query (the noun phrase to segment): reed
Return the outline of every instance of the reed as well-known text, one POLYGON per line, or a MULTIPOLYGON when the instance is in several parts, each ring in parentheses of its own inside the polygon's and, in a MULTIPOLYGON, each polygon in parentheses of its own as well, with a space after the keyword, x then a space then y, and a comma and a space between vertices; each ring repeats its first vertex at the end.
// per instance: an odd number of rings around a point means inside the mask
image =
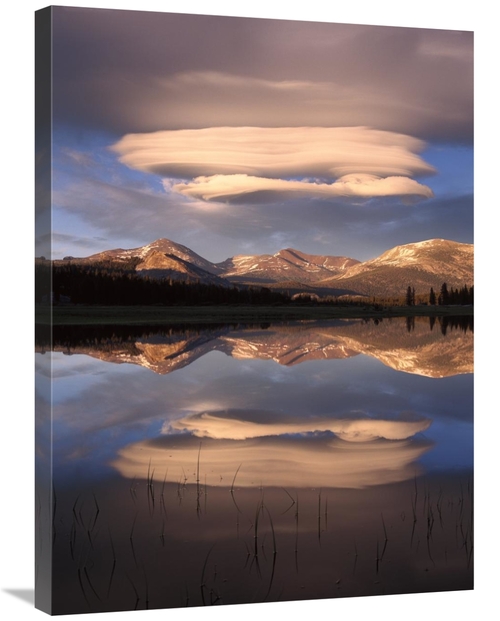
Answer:
MULTIPOLYGON (((234 600, 234 593, 245 593, 246 601, 277 601, 281 588, 287 598, 292 588, 304 585, 304 598, 317 591, 312 576, 323 562, 328 589, 324 596, 343 596, 384 593, 408 578, 399 576, 396 563, 401 562, 410 569, 414 562, 414 575, 438 566, 440 570, 429 574, 429 585, 438 584, 445 564, 457 571, 460 562, 461 581, 470 576, 473 565, 473 515, 471 486, 466 481, 449 495, 433 479, 429 485, 410 481, 400 490, 406 498, 404 510, 378 500, 379 511, 365 514, 360 531, 339 510, 332 521, 328 505, 333 499, 329 489, 292 490, 255 487, 236 489, 241 464, 233 470, 233 478, 227 476, 229 487, 212 492, 218 504, 216 514, 200 521, 199 508, 207 478, 201 471, 201 442, 195 467, 191 471, 188 485, 184 473, 177 482, 168 483, 168 470, 164 471, 163 483, 156 482, 156 499, 163 508, 148 515, 147 506, 153 503, 151 490, 154 468, 151 459, 143 474, 148 491, 134 495, 137 482, 123 484, 123 496, 129 517, 125 523, 119 509, 121 503, 110 505, 117 498, 114 494, 107 497, 90 491, 69 500, 66 491, 58 500, 59 540, 63 527, 67 533, 56 546, 73 568, 72 580, 81 612, 100 612, 123 604, 122 589, 127 588, 126 571, 135 607, 169 606, 177 596, 176 605, 212 605, 234 600), (204 549, 194 545, 194 540, 205 541, 220 529, 219 516, 224 512, 229 527, 236 513, 238 542, 231 527, 221 535, 223 544, 214 555, 214 541, 204 549), (188 550, 195 562, 194 577, 181 555, 188 550), (161 576, 175 584, 180 580, 181 588, 172 594, 161 576), (108 515, 118 515, 119 524, 105 525, 108 515), (299 575, 299 537, 301 545, 300 571, 299 575), (187 548, 178 537, 186 536, 187 548), (176 493, 183 502, 176 506, 176 493), (176 523, 182 526, 177 538, 176 523), (183 534, 192 528, 193 537, 183 534), (330 517, 330 531, 324 534, 330 517), (407 537, 411 529, 410 552, 407 537), (134 503, 126 501, 130 492, 134 503), (197 506, 198 521, 192 509, 197 506), (291 567, 293 553, 296 571, 291 567)), ((343 492, 335 493, 335 505, 344 506, 343 492)), ((353 510, 351 491, 345 497, 349 511, 353 510)))
POLYGON ((135 475, 130 486, 129 491, 130 489, 130 494, 135 505, 137 502, 136 484, 137 485, 135 478, 136 479, 135 475))
POLYGON ((129 538, 130 545, 132 553, 133 558, 136 568, 138 567, 138 563, 135 551, 133 540, 134 531, 136 523, 138 513, 136 513, 133 521, 129 538))
POLYGON ((79 516, 77 513, 77 507, 78 501, 80 498, 80 494, 79 494, 76 499, 73 505, 72 511, 73 511, 74 518, 78 524, 79 521, 79 516))
POLYGON ((237 476, 242 464, 240 464, 236 470, 235 474, 233 478, 230 490, 230 493, 234 504, 236 508, 238 513, 242 513, 234 497, 234 486, 236 479, 237 476))
POLYGON ((77 569, 78 581, 84 598, 90 610, 91 607, 83 585, 83 582, 81 572, 81 570, 79 567, 77 569))
POLYGON ((290 498, 291 502, 290 506, 282 513, 282 515, 286 514, 295 504, 295 501, 289 492, 284 488, 282 488, 288 496, 290 498))
POLYGON ((163 520, 162 523, 162 530, 160 534, 160 539, 164 548, 165 544, 165 520, 163 520))
POLYGON ((354 576, 356 568, 358 557, 358 551, 357 547, 356 540, 354 540, 354 556, 353 573, 354 576))
POLYGON ((108 529, 111 547, 112 552, 113 556, 113 562, 109 580, 108 584, 107 593, 106 597, 109 599, 110 592, 116 567, 116 554, 113 541, 110 530, 108 529))
POLYGON ((71 558, 74 562, 75 558, 74 553, 75 552, 76 536, 76 528, 75 521, 73 520, 71 528, 69 541, 71 558))
POLYGON ((202 443, 200 442, 198 453, 197 461, 196 478, 196 508, 198 519, 200 516, 201 511, 200 498, 201 493, 200 488, 200 461, 201 449, 202 443))
POLYGON ((134 606, 134 610, 137 610, 139 602, 140 602, 140 597, 137 589, 133 581, 130 577, 126 571, 125 575, 131 585, 136 597, 135 605, 134 606))
POLYGON ((91 527, 90 529, 92 533, 94 529, 95 528, 100 511, 100 508, 96 497, 94 493, 93 495, 94 501, 96 510, 93 522, 91 527))
MULTIPOLYGON (((387 532, 383 515, 381 512, 381 516, 384 534, 384 543, 380 557, 379 562, 382 562, 383 559, 387 548, 388 543, 388 539, 387 532)), ((378 541, 377 543, 377 550, 378 548, 378 541)))
POLYGON ((147 484, 146 488, 147 490, 148 508, 150 516, 154 515, 155 505, 154 478, 155 469, 151 470, 151 458, 148 465, 147 480, 147 484))
POLYGON ((271 529, 273 545, 273 556, 271 572, 268 588, 263 600, 264 602, 268 598, 272 588, 275 573, 277 553, 277 549, 275 532, 272 518, 269 510, 265 507, 269 520, 271 529))
POLYGON ((200 589, 201 594, 202 602, 204 606, 206 605, 205 598, 204 589, 206 588, 205 579, 205 573, 209 557, 213 548, 215 544, 213 544, 208 551, 204 561, 201 574, 200 589))
POLYGON ((167 476, 168 472, 168 467, 167 469, 164 478, 161 491, 160 498, 160 507, 164 514, 166 519, 168 517, 166 507, 164 494, 167 476))
POLYGON ((388 540, 387 532, 383 515, 383 513, 381 513, 381 517, 383 528, 385 538, 385 542, 389 541, 388 540))
POLYGON ((101 601, 101 599, 98 594, 92 583, 86 566, 84 566, 84 573, 91 590, 99 602, 101 601))

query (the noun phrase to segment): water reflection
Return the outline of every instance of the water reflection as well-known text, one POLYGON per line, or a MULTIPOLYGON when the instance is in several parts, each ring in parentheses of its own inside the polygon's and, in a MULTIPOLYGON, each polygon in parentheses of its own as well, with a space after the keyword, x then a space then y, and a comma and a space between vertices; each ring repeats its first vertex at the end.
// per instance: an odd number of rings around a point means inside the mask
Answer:
POLYGON ((152 607, 161 607, 472 588, 472 448, 473 336, 470 325, 416 320, 410 326, 404 320, 307 322, 282 325, 192 327, 188 329, 66 329, 55 331, 52 352, 38 333, 39 370, 50 369, 53 390, 44 394, 53 441, 51 459, 58 506, 54 517, 55 609, 58 614, 152 607))
MULTIPOLYGON (((210 352, 219 351, 234 358, 272 360, 280 365, 291 366, 313 360, 330 360, 347 358, 362 354, 372 356, 395 370, 431 377, 442 377, 473 372, 473 347, 472 318, 438 318, 440 329, 435 329, 436 318, 412 318, 405 319, 314 322, 296 322, 285 325, 249 327, 236 325, 230 326, 160 330, 130 329, 121 337, 117 328, 98 328, 78 329, 61 327, 55 330, 53 350, 69 354, 84 354, 118 364, 128 363, 140 365, 160 374, 167 374, 184 367, 210 352)), ((41 352, 47 347, 41 334, 36 348, 41 352)))
POLYGON ((133 480, 149 468, 153 479, 160 483, 164 481, 194 484, 200 479, 209 486, 229 486, 237 473, 238 486, 245 487, 326 488, 351 488, 355 489, 410 480, 423 471, 416 462, 433 444, 422 439, 411 441, 393 441, 375 440, 360 443, 346 442, 334 436, 276 437, 261 437, 250 440, 218 440, 206 439, 202 442, 188 435, 163 437, 130 445, 119 451, 119 458, 112 463, 123 476, 133 480))
POLYGON ((386 420, 363 417, 337 418, 325 417, 290 418, 280 413, 269 411, 228 410, 222 411, 203 412, 191 415, 173 422, 167 432, 172 428, 181 431, 188 431, 201 438, 206 437, 217 439, 231 439, 235 440, 291 434, 299 435, 321 432, 331 432, 346 442, 365 442, 378 439, 403 440, 427 429, 431 421, 425 418, 417 419, 403 416, 396 420, 386 420))

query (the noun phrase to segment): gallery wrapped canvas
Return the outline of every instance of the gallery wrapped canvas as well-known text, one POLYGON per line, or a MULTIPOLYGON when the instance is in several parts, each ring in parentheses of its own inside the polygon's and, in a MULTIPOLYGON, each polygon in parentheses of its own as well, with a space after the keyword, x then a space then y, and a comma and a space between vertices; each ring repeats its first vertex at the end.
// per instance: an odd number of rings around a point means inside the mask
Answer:
POLYGON ((474 589, 473 448, 474 257, 473 236, 473 32, 56 6, 36 12, 36 256, 35 260, 36 374, 35 605, 53 615, 296 601, 474 589))

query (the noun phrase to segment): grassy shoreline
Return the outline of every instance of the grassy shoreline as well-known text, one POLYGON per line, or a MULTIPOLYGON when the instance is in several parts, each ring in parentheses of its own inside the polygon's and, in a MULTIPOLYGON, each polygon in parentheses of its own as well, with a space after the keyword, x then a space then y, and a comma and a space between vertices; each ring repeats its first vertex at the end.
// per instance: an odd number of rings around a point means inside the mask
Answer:
POLYGON ((369 306, 356 307, 316 306, 188 306, 116 306, 69 305, 68 306, 35 306, 35 323, 45 325, 109 325, 200 324, 255 322, 280 322, 306 320, 350 319, 367 318, 470 316, 474 314, 473 306, 427 306, 423 305, 376 308, 369 306))

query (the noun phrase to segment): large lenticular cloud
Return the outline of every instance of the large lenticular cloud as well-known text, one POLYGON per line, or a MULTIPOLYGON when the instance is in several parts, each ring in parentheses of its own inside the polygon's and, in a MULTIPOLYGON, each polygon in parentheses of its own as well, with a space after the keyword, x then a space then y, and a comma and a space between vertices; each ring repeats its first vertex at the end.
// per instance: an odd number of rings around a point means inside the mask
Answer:
POLYGON ((244 196, 265 192, 274 196, 296 194, 318 197, 349 196, 368 198, 379 196, 416 196, 427 199, 433 195, 431 189, 415 181, 412 177, 432 174, 435 170, 417 154, 425 148, 425 143, 407 135, 361 127, 339 128, 305 127, 291 128, 219 127, 194 130, 161 131, 152 133, 127 135, 112 146, 122 163, 131 168, 172 178, 191 180, 169 186, 176 192, 195 199, 228 201, 244 196))

